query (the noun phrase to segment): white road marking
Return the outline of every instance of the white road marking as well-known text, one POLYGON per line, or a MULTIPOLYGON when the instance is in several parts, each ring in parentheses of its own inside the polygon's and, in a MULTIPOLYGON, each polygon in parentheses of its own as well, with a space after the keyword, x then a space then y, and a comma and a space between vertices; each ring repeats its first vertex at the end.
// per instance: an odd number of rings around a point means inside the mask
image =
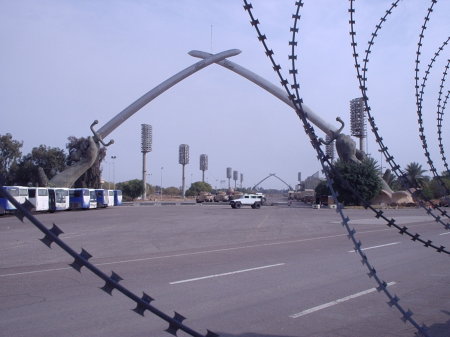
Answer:
MULTIPOLYGON (((393 245, 399 244, 401 242, 395 242, 391 243, 380 245, 370 247, 362 248, 361 250, 363 251, 373 249, 380 248, 393 245)), ((357 252, 354 250, 351 250, 347 252, 352 253, 357 252)))
POLYGON ((219 277, 231 275, 241 273, 258 270, 270 268, 285 265, 285 263, 279 263, 277 264, 269 265, 258 267, 241 270, 234 271, 225 273, 217 274, 194 278, 183 280, 168 283, 171 285, 190 282, 206 279, 219 277))
POLYGON ((73 233, 75 234, 69 233, 71 234, 64 234, 59 237, 62 239, 69 239, 75 237, 77 237, 85 235, 86 234, 79 233, 81 234, 77 234, 73 233))
MULTIPOLYGON (((295 314, 289 316, 289 317, 294 318, 298 318, 317 311, 330 307, 349 300, 368 294, 377 291, 377 289, 376 288, 372 288, 367 290, 335 300, 315 307, 311 308, 295 314)), ((397 283, 395 282, 390 282, 386 284, 388 285, 387 286, 395 285, 397 283)))
MULTIPOLYGON (((255 248, 288 244, 300 243, 325 239, 335 238, 347 236, 349 234, 336 234, 338 235, 325 236, 294 240, 276 242, 261 244, 242 246, 218 249, 176 254, 151 257, 135 259, 125 260, 121 260, 96 264, 96 266, 112 265, 117 264, 139 262, 155 260, 168 258, 172 258, 190 256, 212 253, 216 253, 221 252, 255 248)), ((71 267, 67 267, 63 268, 45 269, 24 272, 7 274, 0 275, 0 279, 2 277, 17 276, 31 274, 58 271, 71 269, 71 267)), ((390 228, 385 229, 371 230, 363 231, 359 231, 358 234, 380 232, 393 230, 390 228)))
POLYGON ((440 235, 446 235, 450 234, 450 232, 447 232, 439 234, 440 235))
POLYGON ((39 273, 50 272, 64 270, 73 269, 70 267, 66 267, 62 268, 58 268, 39 270, 31 271, 15 273, 7 274, 0 275, 0 277, 4 277, 15 276, 25 275, 39 273))

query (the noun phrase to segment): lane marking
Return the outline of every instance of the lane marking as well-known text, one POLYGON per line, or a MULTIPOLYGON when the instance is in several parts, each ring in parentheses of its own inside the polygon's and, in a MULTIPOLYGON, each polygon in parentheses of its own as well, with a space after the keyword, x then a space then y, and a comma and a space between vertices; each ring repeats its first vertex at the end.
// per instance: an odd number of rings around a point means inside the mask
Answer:
POLYGON ((18 276, 31 274, 40 273, 50 272, 57 271, 73 269, 70 267, 64 267, 62 268, 58 268, 39 270, 32 271, 13 273, 0 275, 0 277, 18 276))
POLYGON ((277 264, 269 265, 240 270, 225 273, 217 274, 194 278, 183 280, 168 283, 171 285, 190 282, 207 279, 214 278, 242 273, 252 271, 265 269, 280 266, 285 265, 285 263, 279 263, 277 264))
MULTIPOLYGON (((338 235, 316 237, 304 239, 293 240, 276 242, 261 244, 242 246, 218 249, 201 251, 195 252, 174 254, 152 257, 115 261, 95 264, 95 266, 100 266, 147 261, 163 259, 167 258, 171 258, 191 256, 212 253, 224 252, 245 249, 257 248, 264 247, 298 243, 320 240, 325 239, 344 237, 349 234, 336 234, 338 235)), ((17 276, 30 274, 50 272, 57 271, 73 269, 70 267, 63 267, 61 268, 45 269, 23 272, 6 274, 0 275, 0 279, 2 277, 17 276)), ((359 231, 358 234, 373 233, 387 231, 391 231, 391 228, 387 228, 385 229, 372 230, 364 231, 359 231)))
MULTIPOLYGON (((400 242, 394 242, 392 243, 391 243, 380 245, 370 247, 362 248, 361 250, 363 251, 373 249, 389 246, 396 245, 396 244, 400 244, 400 242)), ((350 253, 356 252, 356 250, 349 250, 351 251, 347 251, 350 253)))
POLYGON ((447 232, 439 234, 440 235, 446 235, 450 234, 450 232, 447 232))
MULTIPOLYGON (((372 288, 370 289, 353 294, 327 303, 311 308, 295 314, 288 316, 291 318, 298 318, 309 314, 338 304, 361 296, 369 294, 378 290, 376 288, 372 288)), ((388 285, 387 286, 395 285, 397 283, 395 282, 390 282, 386 284, 388 285)))
POLYGON ((75 237, 83 236, 86 235, 81 233, 77 234, 73 233, 73 234, 71 233, 69 234, 64 234, 59 237, 62 239, 69 239, 75 237))

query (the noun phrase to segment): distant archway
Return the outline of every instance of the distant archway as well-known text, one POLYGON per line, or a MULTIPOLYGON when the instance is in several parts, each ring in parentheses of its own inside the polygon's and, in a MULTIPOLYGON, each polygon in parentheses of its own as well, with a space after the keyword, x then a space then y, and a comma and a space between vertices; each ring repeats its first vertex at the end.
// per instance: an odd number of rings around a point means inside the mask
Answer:
POLYGON ((255 190, 257 186, 258 186, 263 182, 269 178, 271 177, 275 177, 276 178, 286 185, 289 189, 289 190, 293 190, 293 188, 287 183, 284 180, 279 177, 274 173, 270 173, 270 174, 255 185, 253 186, 252 190, 255 190))

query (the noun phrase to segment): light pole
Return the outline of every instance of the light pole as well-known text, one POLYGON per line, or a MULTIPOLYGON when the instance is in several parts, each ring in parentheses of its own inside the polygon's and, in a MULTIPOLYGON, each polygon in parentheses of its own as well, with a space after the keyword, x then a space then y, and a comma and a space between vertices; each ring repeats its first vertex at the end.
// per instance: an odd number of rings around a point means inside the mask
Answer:
POLYGON ((228 180, 228 187, 229 191, 231 189, 230 182, 232 175, 232 169, 231 167, 227 167, 226 170, 226 176, 228 180))
MULTIPOLYGON (((146 174, 147 176, 147 181, 150 186, 152 181, 152 180, 151 176, 152 178, 152 173, 148 173, 146 174)), ((149 189, 150 191, 150 187, 149 185, 149 189)), ((147 183, 146 184, 147 186, 147 183)), ((148 195, 147 196, 148 198, 148 195)))
POLYGON ((115 159, 118 157, 114 156, 111 156, 113 169, 113 188, 115 191, 115 159))
POLYGON ((160 199, 162 202, 163 186, 163 171, 164 167, 161 167, 161 175, 160 190, 160 199))
POLYGON ((205 171, 208 170, 208 155, 204 154, 201 154, 200 157, 200 169, 202 172, 202 182, 205 182, 205 171))
POLYGON ((189 162, 189 145, 185 144, 181 144, 179 147, 179 162, 182 166, 182 197, 185 198, 185 166, 190 163, 189 162))
POLYGON ((147 197, 146 192, 147 188, 146 177, 147 175, 146 156, 147 153, 152 151, 152 126, 148 124, 141 124, 141 151, 143 155, 142 173, 143 193, 142 198, 144 201, 147 197))

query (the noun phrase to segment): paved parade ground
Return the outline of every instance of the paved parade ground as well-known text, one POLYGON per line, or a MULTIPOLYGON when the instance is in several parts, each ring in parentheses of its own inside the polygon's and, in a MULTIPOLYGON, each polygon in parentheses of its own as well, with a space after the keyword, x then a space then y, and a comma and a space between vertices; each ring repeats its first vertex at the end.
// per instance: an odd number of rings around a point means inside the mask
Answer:
MULTIPOLYGON (((121 283, 141 297, 143 291, 155 299, 153 305, 170 315, 176 311, 187 318, 183 323, 204 334, 209 330, 227 337, 260 337, 347 336, 351 337, 414 336, 415 328, 402 322, 400 313, 387 305, 388 298, 374 289, 378 284, 367 276, 367 270, 356 254, 335 210, 300 207, 268 206, 255 210, 250 208, 232 209, 228 204, 216 205, 142 206, 125 206, 87 211, 72 211, 50 214, 38 214, 37 218, 49 228, 55 223, 65 232, 60 237, 76 251, 86 250, 94 256, 90 261, 108 274, 113 270, 124 279, 121 283)), ((136 336, 170 336, 165 331, 169 325, 148 312, 142 317, 133 312, 134 304, 115 290, 110 297, 99 289, 105 283, 84 268, 78 273, 67 265, 74 260, 58 247, 48 248, 38 240, 44 236, 26 220, 22 223, 13 216, 1 216, 0 224, 0 337, 39 337, 62 336, 93 337, 136 336)), ((429 336, 450 337, 450 279, 449 256, 410 240, 374 217, 368 210, 345 209, 370 261, 393 294, 398 296, 403 307, 411 310, 416 321, 429 327, 429 336)), ((387 210, 388 215, 439 246, 450 247, 450 233, 419 209, 387 210)), ((177 336, 186 336, 182 331, 177 336)))

